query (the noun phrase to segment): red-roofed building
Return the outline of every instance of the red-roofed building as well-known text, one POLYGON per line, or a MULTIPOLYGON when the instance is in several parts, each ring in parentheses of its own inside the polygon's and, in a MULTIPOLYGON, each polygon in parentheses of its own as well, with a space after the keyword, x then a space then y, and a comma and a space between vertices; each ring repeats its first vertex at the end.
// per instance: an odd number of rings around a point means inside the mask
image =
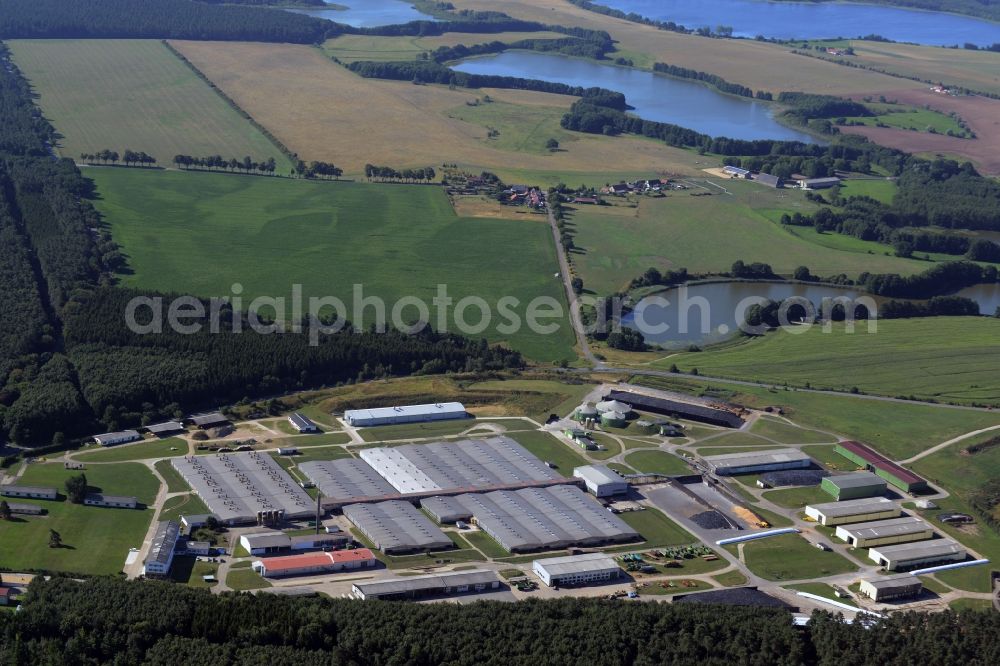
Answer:
POLYGON ((264 558, 253 562, 252 567, 261 575, 267 577, 278 577, 328 573, 374 567, 377 561, 374 555, 369 549, 361 549, 326 552, 317 552, 279 557, 264 558))

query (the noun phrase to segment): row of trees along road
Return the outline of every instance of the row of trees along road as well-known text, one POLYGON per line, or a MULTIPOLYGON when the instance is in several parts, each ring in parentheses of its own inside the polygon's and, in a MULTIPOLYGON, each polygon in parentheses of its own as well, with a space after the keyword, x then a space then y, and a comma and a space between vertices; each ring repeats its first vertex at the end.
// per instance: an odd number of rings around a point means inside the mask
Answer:
POLYGON ((246 173, 266 174, 270 175, 275 173, 277 166, 274 157, 261 161, 255 160, 248 155, 241 160, 234 157, 227 159, 219 155, 201 157, 179 154, 174 156, 173 163, 183 169, 194 169, 219 170, 232 172, 239 171, 246 173))
POLYGON ((95 153, 81 153, 80 158, 82 163, 91 164, 95 164, 100 163, 105 165, 109 163, 115 165, 120 162, 128 166, 134 166, 138 165, 147 166, 153 166, 157 164, 157 159, 143 151, 134 151, 127 149, 122 153, 108 149, 104 149, 95 153))
POLYGON ((382 182, 394 181, 399 182, 431 182, 435 180, 436 176, 436 170, 432 167, 397 170, 393 168, 385 166, 377 166, 370 164, 366 164, 365 169, 365 176, 369 181, 376 180, 382 182))

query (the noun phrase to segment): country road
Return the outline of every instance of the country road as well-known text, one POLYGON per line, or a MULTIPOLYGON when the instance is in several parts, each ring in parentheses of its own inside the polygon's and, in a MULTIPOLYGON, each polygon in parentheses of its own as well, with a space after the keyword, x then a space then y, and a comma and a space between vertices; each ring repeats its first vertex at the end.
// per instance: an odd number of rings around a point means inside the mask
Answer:
POLYGON ((568 255, 561 241, 561 237, 557 222, 550 207, 547 207, 547 214, 554 241, 560 268, 560 276, 563 282, 570 311, 570 320, 576 336, 578 345, 585 360, 594 366, 598 365, 599 361, 591 350, 583 324, 577 298, 572 286, 572 275, 568 255))

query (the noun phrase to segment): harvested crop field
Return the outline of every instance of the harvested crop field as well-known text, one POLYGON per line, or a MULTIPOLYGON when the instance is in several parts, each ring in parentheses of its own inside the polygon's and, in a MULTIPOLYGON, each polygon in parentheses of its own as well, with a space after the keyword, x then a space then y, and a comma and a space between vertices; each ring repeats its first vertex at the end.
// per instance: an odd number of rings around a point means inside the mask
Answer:
POLYGON ((952 96, 935 93, 927 88, 917 90, 894 90, 881 93, 887 98, 918 107, 927 107, 945 114, 953 112, 963 118, 976 135, 977 139, 961 139, 944 135, 887 128, 869 127, 843 127, 843 131, 862 135, 880 144, 914 153, 938 153, 963 157, 975 162, 983 172, 993 175, 1000 174, 1000 101, 980 96, 952 96))
POLYGON ((361 60, 376 61, 403 61, 415 59, 419 53, 432 51, 443 46, 451 47, 459 45, 469 46, 496 41, 509 43, 527 39, 558 39, 566 36, 558 33, 542 31, 538 32, 509 32, 493 34, 461 33, 447 33, 440 35, 422 37, 416 36, 404 36, 394 37, 359 35, 342 35, 328 41, 322 46, 325 52, 347 63, 361 60))
POLYGON ((258 160, 273 157, 283 165, 288 163, 277 148, 161 43, 155 40, 33 40, 8 42, 15 59, 38 95, 42 111, 62 136, 57 147, 64 156, 76 158, 83 152, 93 153, 103 149, 145 151, 167 165, 178 152, 196 155, 220 154, 229 157, 251 156, 258 160))
MULTIPOLYGON (((416 167, 451 162, 475 169, 489 168, 503 176, 506 170, 556 171, 575 183, 575 173, 593 173, 595 164, 603 170, 658 173, 664 169, 683 168, 696 154, 646 139, 573 134, 555 153, 518 150, 516 146, 505 149, 490 144, 488 127, 449 116, 450 111, 487 95, 496 100, 518 106, 544 105, 557 110, 568 109, 575 98, 534 92, 495 90, 450 90, 442 86, 422 86, 404 82, 363 79, 328 59, 318 49, 292 45, 204 42, 172 42, 187 58, 255 118, 304 159, 333 161, 350 174, 361 174, 366 163, 405 167, 416 167)), ((515 131, 523 122, 516 117, 507 120, 515 131)))

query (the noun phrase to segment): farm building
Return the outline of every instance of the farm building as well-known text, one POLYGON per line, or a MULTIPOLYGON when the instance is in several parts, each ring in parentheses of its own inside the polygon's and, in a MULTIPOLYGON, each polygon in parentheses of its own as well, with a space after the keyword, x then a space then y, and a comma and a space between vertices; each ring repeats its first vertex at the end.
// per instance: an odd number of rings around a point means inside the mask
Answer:
POLYGON ((851 461, 883 478, 895 487, 910 493, 924 491, 927 487, 927 482, 922 478, 879 454, 870 448, 858 442, 850 441, 844 441, 835 446, 836 452, 851 461))
POLYGON ((252 568, 264 577, 272 577, 295 576, 338 572, 376 567, 377 561, 372 551, 366 548, 328 552, 307 553, 257 560, 252 563, 252 568))
POLYGON ((869 472, 858 472, 848 474, 825 477, 820 483, 821 489, 833 496, 837 501, 866 498, 885 494, 887 490, 887 482, 880 477, 869 472))
POLYGON ((255 452, 199 456, 188 456, 173 458, 171 463, 222 524, 275 524, 285 519, 304 518, 313 515, 315 510, 313 500, 271 456, 255 452))
POLYGON ((605 465, 590 465, 573 469, 573 476, 583 480, 588 491, 600 498, 614 495, 628 493, 629 486, 623 477, 605 465))
POLYGON ((287 456, 298 455, 300 452, 297 447, 279 447, 277 451, 279 456, 287 456))
POLYGON ((294 430, 300 433, 315 433, 319 432, 318 426, 310 419, 300 413, 294 413, 288 416, 288 421, 294 430))
POLYGON ((422 502, 422 507, 440 522, 472 521, 484 532, 490 536, 509 552, 529 552, 579 546, 598 546, 603 544, 636 541, 641 537, 619 518, 608 512, 579 489, 572 486, 556 486, 548 488, 530 488, 514 491, 506 491, 431 498, 422 502))
POLYGON ((134 509, 138 508, 138 501, 136 497, 107 495, 98 493, 90 493, 85 496, 84 500, 84 504, 88 506, 111 508, 123 508, 134 509))
POLYGON ((546 586, 561 586, 610 581, 623 576, 623 572, 613 558, 602 553, 590 553, 580 555, 561 557, 533 561, 532 570, 542 581, 546 586))
POLYGON ((94 442, 102 446, 109 446, 136 441, 141 439, 141 435, 135 430, 126 430, 126 431, 107 433, 94 436, 94 442))
POLYGON ((42 515, 45 513, 45 509, 39 505, 24 503, 10 502, 8 506, 11 513, 17 515, 42 515))
POLYGON ((10 497, 40 499, 53 500, 57 500, 58 494, 57 488, 28 486, 8 485, 0 485, 0 496, 10 497))
POLYGON ((810 178, 799 181, 799 187, 806 190, 812 190, 827 189, 839 185, 841 181, 840 178, 834 177, 824 177, 822 178, 810 178))
POLYGON ((574 411, 574 419, 582 422, 591 419, 596 419, 599 415, 598 411, 594 405, 590 403, 584 403, 574 411))
POLYGON ((169 421, 167 422, 146 426, 146 430, 157 437, 164 437, 184 430, 183 424, 177 421, 169 421))
POLYGON ((890 571, 910 569, 925 565, 963 561, 968 553, 960 544, 950 539, 942 538, 913 543, 906 543, 869 549, 869 557, 872 561, 890 571))
POLYGON ((174 521, 161 521, 157 525, 154 533, 149 552, 143 564, 143 574, 147 576, 165 576, 169 573, 173 560, 176 544, 180 530, 180 525, 174 521))
POLYGON ((830 526, 896 518, 901 515, 901 510, 898 505, 884 497, 878 497, 810 505, 805 508, 806 516, 815 520, 825 526, 830 526))
POLYGON ((191 417, 190 420, 193 424, 200 429, 205 429, 228 424, 229 420, 220 412, 207 413, 209 414, 198 415, 191 417))
POLYGON ((749 170, 734 166, 727 165, 722 168, 723 172, 730 176, 738 178, 750 178, 751 174, 749 170))
POLYGON ((240 536, 240 545, 251 555, 263 555, 285 551, 291 549, 291 538, 287 535, 281 532, 275 531, 267 531, 258 533, 244 534, 240 536))
POLYGON ((346 410, 343 417, 349 425, 359 427, 367 427, 385 425, 437 421, 468 418, 468 414, 462 404, 457 402, 442 403, 353 410, 346 410))
POLYGON ((783 185, 783 179, 780 177, 765 173, 757 173, 753 178, 753 180, 762 184, 775 188, 781 188, 783 185))
POLYGON ((387 554, 428 551, 436 551, 452 548, 455 544, 422 513, 408 502, 396 500, 372 504, 354 504, 343 507, 344 514, 378 549, 387 554))
POLYGON ((732 428, 739 428, 743 426, 744 422, 737 413, 740 408, 730 405, 711 406, 695 404, 654 397, 638 393, 623 391, 612 391, 605 399, 623 402, 638 410, 674 418, 681 418, 706 424, 732 428))
POLYGON ((902 517, 882 521, 848 524, 838 526, 836 530, 836 537, 858 548, 868 548, 877 546, 920 541, 933 538, 934 532, 931 526, 926 522, 916 517, 902 517))
POLYGON ((755 451, 707 456, 702 459, 716 475, 735 475, 791 469, 804 469, 813 465, 812 459, 798 449, 792 448, 759 451, 755 451))
POLYGON ((860 592, 877 602, 887 601, 918 596, 923 590, 922 581, 912 574, 904 573, 861 580, 860 592))
POLYGON ((402 600, 436 596, 484 592, 500 589, 501 583, 495 572, 486 570, 470 570, 427 575, 388 578, 354 583, 352 587, 352 596, 358 599, 367 600, 375 599, 402 600))

